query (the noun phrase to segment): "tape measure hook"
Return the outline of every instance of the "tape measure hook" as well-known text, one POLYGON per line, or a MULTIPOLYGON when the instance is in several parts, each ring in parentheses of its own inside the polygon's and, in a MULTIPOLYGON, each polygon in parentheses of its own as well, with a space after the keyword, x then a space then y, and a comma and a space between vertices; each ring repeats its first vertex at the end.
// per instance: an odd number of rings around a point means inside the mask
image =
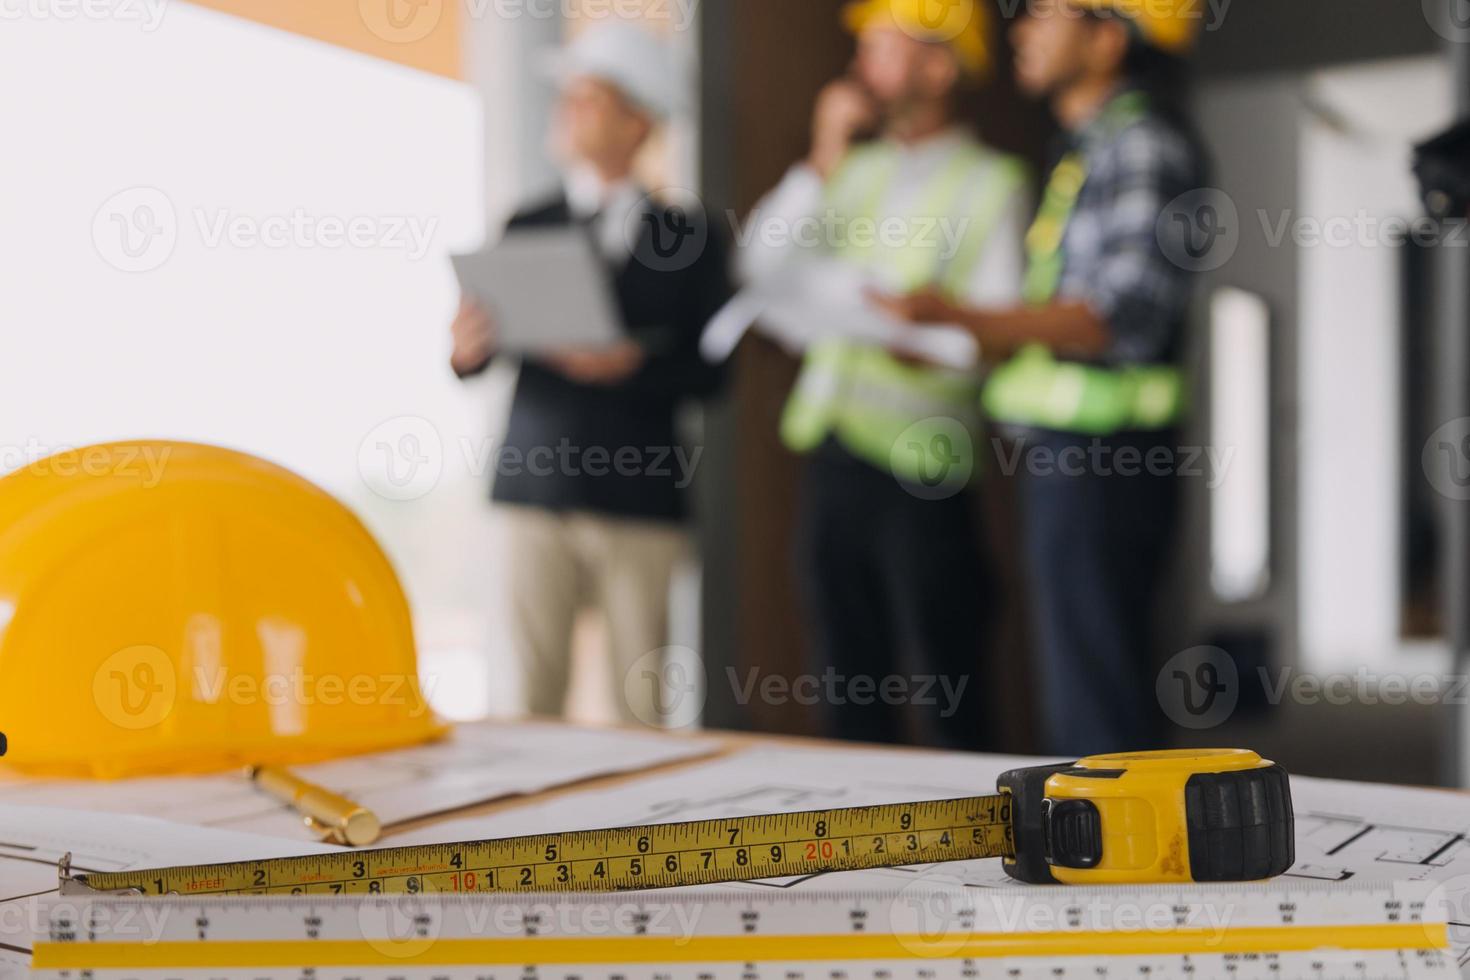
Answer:
POLYGON ((58 878, 58 893, 63 896, 89 896, 93 897, 101 895, 126 896, 141 896, 145 894, 143 888, 133 887, 105 891, 92 888, 86 875, 74 875, 72 868, 72 853, 68 851, 60 859, 57 864, 58 878))

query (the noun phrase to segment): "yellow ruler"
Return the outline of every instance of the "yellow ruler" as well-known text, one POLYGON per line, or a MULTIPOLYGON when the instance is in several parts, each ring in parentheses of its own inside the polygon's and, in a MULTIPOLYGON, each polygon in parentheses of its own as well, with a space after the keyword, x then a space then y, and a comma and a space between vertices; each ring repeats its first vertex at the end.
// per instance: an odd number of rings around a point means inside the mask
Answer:
POLYGON ((757 888, 603 895, 184 897, 151 898, 95 896, 56 905, 32 963, 39 975, 62 980, 336 980, 834 980, 974 980, 986 977, 1100 978, 1180 976, 1250 978, 1420 977, 1453 980, 1443 908, 1429 901, 1431 884, 1322 886, 1274 882, 1266 885, 1158 888, 995 889, 942 886, 940 878, 916 876, 909 887, 887 891, 757 888))
POLYGON ((82 875, 66 879, 64 889, 163 895, 384 894, 626 891, 1008 856, 1014 854, 1010 796, 998 795, 953 800, 882 805, 433 845, 409 846, 234 863, 82 875))

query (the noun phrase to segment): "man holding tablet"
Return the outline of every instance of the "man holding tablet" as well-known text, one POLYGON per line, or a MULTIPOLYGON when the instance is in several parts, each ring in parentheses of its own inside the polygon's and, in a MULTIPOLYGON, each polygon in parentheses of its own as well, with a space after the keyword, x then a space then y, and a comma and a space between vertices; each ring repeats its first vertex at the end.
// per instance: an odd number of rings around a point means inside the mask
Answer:
MULTIPOLYGON (((501 454, 521 464, 499 468, 493 493, 512 560, 508 607, 510 635, 524 670, 531 713, 561 715, 569 682, 573 625, 580 610, 594 606, 604 614, 621 715, 630 722, 658 719, 655 685, 622 681, 638 659, 667 645, 669 586, 686 549, 684 492, 690 475, 677 465, 676 410, 687 399, 711 395, 719 376, 697 353, 701 330, 729 295, 724 245, 698 215, 657 204, 633 177, 635 159, 670 111, 679 88, 670 50, 658 39, 632 24, 613 22, 592 27, 558 55, 556 72, 561 92, 553 133, 565 176, 563 195, 515 215, 508 233, 582 227, 609 277, 625 336, 612 345, 525 353, 501 454)), ((467 296, 453 325, 453 369, 462 379, 481 374, 501 351, 493 314, 467 296)))

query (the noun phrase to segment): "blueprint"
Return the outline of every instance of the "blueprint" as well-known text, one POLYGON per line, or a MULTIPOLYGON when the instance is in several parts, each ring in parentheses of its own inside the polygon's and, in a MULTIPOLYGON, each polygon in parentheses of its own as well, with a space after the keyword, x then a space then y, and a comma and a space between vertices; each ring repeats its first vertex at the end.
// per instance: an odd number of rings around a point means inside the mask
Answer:
MULTIPOLYGON (((374 811, 388 831, 396 824, 507 797, 532 793, 604 775, 625 773, 709 754, 717 743, 620 730, 583 729, 553 724, 460 724, 446 740, 395 751, 293 768, 298 776, 350 798, 374 811)), ((208 827, 307 841, 315 839, 293 810, 255 788, 237 772, 211 776, 132 779, 110 783, 70 781, 25 781, 0 783, 6 802, 151 816, 208 827)))
MULTIPOLYGON (((415 842, 447 841, 623 825, 743 816, 770 812, 963 797, 994 792, 997 777, 1008 769, 1043 764, 1044 760, 936 753, 865 750, 780 748, 751 750, 668 775, 654 774, 626 785, 572 794, 483 818, 447 822, 412 835, 415 842)), ((1288 878, 1316 882, 1429 881, 1437 884, 1432 900, 1447 906, 1456 958, 1466 979, 1470 972, 1470 794, 1351 783, 1297 777, 1292 782, 1297 824, 1297 862, 1288 878)), ((899 868, 707 886, 715 891, 808 888, 820 877, 822 887, 890 889, 921 881, 925 887, 1016 888, 994 860, 899 868)))
POLYGON ((59 861, 69 852, 74 872, 101 872, 182 864, 195 864, 323 852, 335 849, 323 845, 185 826, 149 818, 6 804, 0 804, 0 979, 13 969, 27 967, 35 933, 45 928, 44 904, 57 893, 59 861))
MULTIPOLYGON (((452 841, 615 826, 980 795, 993 792, 997 776, 1006 769, 1040 764, 1043 760, 887 750, 803 747, 795 745, 741 749, 709 760, 525 803, 489 815, 446 819, 397 835, 390 844, 452 841)), ((1470 979, 1470 795, 1297 778, 1292 781, 1298 828, 1297 860, 1287 882, 1307 883, 1431 882, 1431 901, 1447 912, 1461 975, 1470 979)), ((92 813, 0 806, 0 924, 18 921, 3 910, 27 907, 55 888, 55 861, 69 849, 79 869, 99 870, 228 860, 306 852, 311 844, 92 813)), ((683 890, 738 894, 781 892, 792 895, 835 889, 871 891, 1014 888, 996 861, 977 861, 723 884, 683 890)), ((11 927, 0 938, 0 974, 27 961, 29 932, 11 927)))

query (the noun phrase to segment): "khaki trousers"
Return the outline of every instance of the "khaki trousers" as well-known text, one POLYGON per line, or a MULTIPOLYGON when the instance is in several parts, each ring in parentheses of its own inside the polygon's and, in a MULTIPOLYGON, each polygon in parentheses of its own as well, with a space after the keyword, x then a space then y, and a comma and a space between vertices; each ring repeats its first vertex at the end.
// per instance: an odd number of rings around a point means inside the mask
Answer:
POLYGON ((656 724, 660 716, 651 683, 624 681, 635 668, 657 670, 659 665, 638 661, 668 645, 670 590, 676 569, 688 552, 688 536, 681 526, 669 523, 621 519, 585 513, 561 513, 533 507, 501 506, 499 524, 508 559, 509 636, 524 673, 529 711, 537 715, 562 716, 570 683, 574 626, 579 611, 594 607, 604 615, 615 699, 621 721, 630 724, 656 724))

